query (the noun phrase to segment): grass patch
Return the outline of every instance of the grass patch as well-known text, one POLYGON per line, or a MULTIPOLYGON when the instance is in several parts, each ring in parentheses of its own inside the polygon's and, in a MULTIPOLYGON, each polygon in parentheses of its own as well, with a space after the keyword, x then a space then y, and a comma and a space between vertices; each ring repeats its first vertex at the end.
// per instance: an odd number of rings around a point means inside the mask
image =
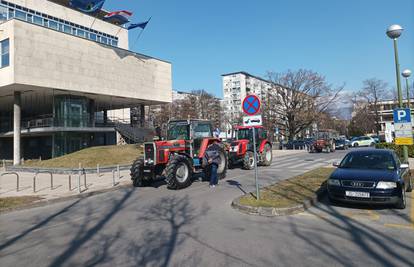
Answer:
POLYGON ((24 165, 26 167, 57 168, 78 168, 80 162, 84 168, 96 168, 98 163, 102 167, 106 166, 123 165, 130 164, 144 152, 140 145, 122 145, 120 146, 101 146, 88 148, 69 154, 48 160, 40 161, 26 161, 24 165))
POLYGON ((314 196, 315 193, 328 178, 330 174, 334 171, 334 168, 319 168, 294 177, 293 177, 264 188, 260 192, 260 199, 258 202, 253 194, 247 194, 240 199, 240 204, 255 207, 268 207, 283 208, 301 204, 305 200, 314 196))
POLYGON ((2 211, 18 207, 26 205, 42 199, 41 197, 33 196, 24 196, 20 197, 10 197, 0 198, 0 211, 2 211))

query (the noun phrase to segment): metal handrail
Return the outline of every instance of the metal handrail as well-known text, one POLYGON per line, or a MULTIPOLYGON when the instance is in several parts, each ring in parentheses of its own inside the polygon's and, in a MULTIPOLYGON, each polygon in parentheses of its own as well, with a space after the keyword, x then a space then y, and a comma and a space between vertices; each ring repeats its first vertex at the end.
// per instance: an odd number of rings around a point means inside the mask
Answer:
POLYGON ((6 175, 16 175, 16 192, 19 192, 19 183, 20 177, 18 173, 16 172, 7 172, 0 174, 0 177, 2 177, 6 175))
POLYGON ((33 191, 35 194, 36 190, 36 179, 38 175, 43 173, 50 174, 50 186, 51 190, 55 189, 53 187, 53 173, 49 171, 40 171, 36 172, 36 173, 33 178, 33 191))

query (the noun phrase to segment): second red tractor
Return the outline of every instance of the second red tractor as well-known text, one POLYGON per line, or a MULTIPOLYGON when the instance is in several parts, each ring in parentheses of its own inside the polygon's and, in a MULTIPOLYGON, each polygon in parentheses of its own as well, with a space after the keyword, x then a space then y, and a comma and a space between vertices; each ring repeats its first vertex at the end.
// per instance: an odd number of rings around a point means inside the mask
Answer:
POLYGON ((258 160, 257 165, 270 166, 273 158, 272 153, 272 144, 268 141, 267 131, 261 126, 238 126, 234 128, 234 139, 230 142, 229 161, 229 165, 232 166, 239 164, 242 164, 243 168, 250 170, 254 168, 254 164, 255 158, 254 159, 253 136, 253 127, 255 128, 256 150, 258 160))

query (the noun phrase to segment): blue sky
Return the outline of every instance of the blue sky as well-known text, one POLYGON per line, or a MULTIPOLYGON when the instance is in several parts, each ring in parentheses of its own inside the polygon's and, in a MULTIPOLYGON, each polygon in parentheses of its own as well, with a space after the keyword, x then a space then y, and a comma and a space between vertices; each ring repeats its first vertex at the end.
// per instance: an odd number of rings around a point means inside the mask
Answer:
MULTIPOLYGON (((336 86, 346 83, 346 90, 356 90, 360 88, 363 80, 375 77, 389 83, 390 87, 395 86, 395 72, 392 42, 385 34, 386 27, 392 24, 401 24, 406 29, 399 40, 399 48, 401 68, 409 68, 414 71, 414 0, 289 0, 258 0, 254 1, 236 0, 212 0, 206 1, 184 0, 107 0, 104 8, 111 11, 126 9, 134 12, 133 22, 143 21, 152 16, 152 20, 136 45, 131 50, 170 61, 173 67, 173 89, 187 91, 194 89, 203 89, 222 97, 221 74, 241 70, 263 77, 267 71, 283 72, 288 69, 310 69, 325 75, 328 81, 336 86)), ((130 45, 134 44, 140 30, 132 30, 130 34, 130 45)))

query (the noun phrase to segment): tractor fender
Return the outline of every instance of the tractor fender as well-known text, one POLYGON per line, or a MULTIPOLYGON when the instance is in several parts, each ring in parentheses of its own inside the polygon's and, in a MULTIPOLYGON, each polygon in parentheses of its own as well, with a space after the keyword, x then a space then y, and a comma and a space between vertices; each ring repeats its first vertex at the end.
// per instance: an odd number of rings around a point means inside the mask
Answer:
POLYGON ((262 153, 266 144, 267 144, 271 145, 269 146, 272 147, 271 143, 267 140, 262 140, 259 148, 259 153, 262 153))
MULTIPOLYGON (((205 138, 201 143, 200 149, 198 157, 201 158, 203 158, 207 149, 207 147, 211 144, 217 139, 222 146, 223 144, 220 139, 214 138, 205 138)), ((224 149, 227 150, 228 150, 227 147, 224 146, 224 149)))

